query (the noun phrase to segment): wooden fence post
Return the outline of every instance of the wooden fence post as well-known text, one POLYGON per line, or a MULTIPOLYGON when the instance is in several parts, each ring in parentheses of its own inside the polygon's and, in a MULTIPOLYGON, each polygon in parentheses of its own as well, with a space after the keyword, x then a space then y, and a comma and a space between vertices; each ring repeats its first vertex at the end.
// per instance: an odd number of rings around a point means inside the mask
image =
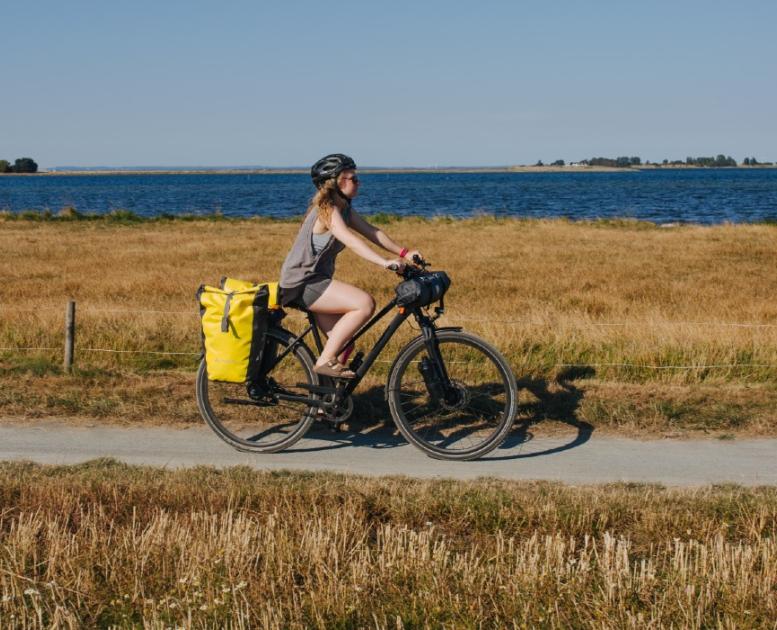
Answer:
POLYGON ((75 308, 76 304, 74 300, 69 300, 67 305, 65 323, 65 337, 64 360, 64 371, 69 374, 72 370, 74 355, 75 333, 75 308))

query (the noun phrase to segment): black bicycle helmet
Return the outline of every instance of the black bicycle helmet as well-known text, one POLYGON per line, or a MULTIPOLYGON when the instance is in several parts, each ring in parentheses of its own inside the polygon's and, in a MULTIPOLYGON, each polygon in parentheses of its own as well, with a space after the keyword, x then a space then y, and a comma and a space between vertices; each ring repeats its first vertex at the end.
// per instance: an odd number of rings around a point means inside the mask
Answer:
POLYGON ((341 173, 346 170, 357 168, 356 164, 352 158, 346 155, 337 153, 328 155, 317 161, 311 168, 311 175, 313 182, 319 189, 323 183, 330 179, 334 179, 341 173))

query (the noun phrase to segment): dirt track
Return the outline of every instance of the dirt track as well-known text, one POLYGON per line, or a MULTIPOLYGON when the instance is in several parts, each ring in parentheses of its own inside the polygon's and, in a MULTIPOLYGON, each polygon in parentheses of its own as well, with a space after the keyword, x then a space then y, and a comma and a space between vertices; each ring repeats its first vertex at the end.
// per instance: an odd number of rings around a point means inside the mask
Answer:
POLYGON ((127 463, 170 467, 247 465, 259 469, 288 469, 344 472, 365 475, 399 475, 469 479, 484 476, 518 480, 539 479, 556 480, 571 484, 605 483, 622 481, 691 486, 733 482, 744 485, 777 485, 777 439, 707 440, 665 440, 643 441, 601 436, 577 430, 546 436, 519 433, 509 438, 505 445, 482 460, 471 462, 444 462, 431 459, 385 429, 368 433, 333 433, 327 430, 313 430, 291 450, 279 454, 257 455, 237 452, 222 442, 204 426, 185 429, 68 426, 66 422, 55 422, 15 424, 7 419, 0 419, 0 460, 26 460, 50 464, 71 464, 101 457, 111 457, 127 463))

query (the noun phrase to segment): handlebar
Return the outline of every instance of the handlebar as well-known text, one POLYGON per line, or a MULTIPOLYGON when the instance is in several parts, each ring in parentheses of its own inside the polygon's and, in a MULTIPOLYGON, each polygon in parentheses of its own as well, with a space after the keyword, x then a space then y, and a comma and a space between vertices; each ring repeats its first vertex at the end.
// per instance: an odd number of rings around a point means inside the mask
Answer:
POLYGON ((386 268, 395 272, 406 280, 412 278, 425 270, 430 264, 429 262, 423 259, 419 255, 414 255, 412 262, 414 264, 406 265, 402 271, 400 272, 397 264, 391 264, 386 268))

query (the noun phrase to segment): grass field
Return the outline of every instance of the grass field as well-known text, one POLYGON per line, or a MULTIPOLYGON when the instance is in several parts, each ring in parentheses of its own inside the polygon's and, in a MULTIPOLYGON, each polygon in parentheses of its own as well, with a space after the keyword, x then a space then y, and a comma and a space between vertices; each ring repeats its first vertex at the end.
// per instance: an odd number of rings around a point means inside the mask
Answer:
MULTIPOLYGON (((700 431, 719 436, 777 434, 777 260, 775 225, 681 226, 662 228, 647 223, 627 221, 581 223, 481 218, 463 221, 377 218, 398 242, 421 249, 437 268, 446 268, 453 280, 442 324, 462 326, 496 344, 510 360, 522 387, 521 419, 531 421, 586 422, 599 429, 655 435, 700 431)), ((297 230, 298 222, 211 219, 138 221, 125 212, 104 220, 23 220, 0 216, 0 349, 0 373, 0 414, 13 418, 59 416, 168 423, 198 421, 192 393, 192 377, 200 346, 194 291, 200 283, 215 283, 223 275, 266 280, 277 279, 281 262, 297 230), (68 376, 61 373, 64 309, 69 297, 77 301, 76 373, 68 376), (148 352, 182 352, 175 356, 148 352), (13 350, 28 347, 54 350, 13 350)), ((379 390, 395 351, 416 333, 408 326, 387 349, 357 404, 357 422, 368 424, 388 418, 379 390)), ((338 261, 338 277, 367 289, 382 303, 390 297, 396 278, 345 252, 338 261)), ((286 319, 292 329, 301 323, 298 315, 286 319)))
POLYGON ((0 619, 2 627, 383 628, 467 627, 626 628, 774 628, 777 611, 777 490, 724 487, 680 491, 648 486, 568 487, 546 483, 416 481, 408 479, 370 479, 324 474, 257 473, 247 469, 166 471, 96 461, 75 467, 50 468, 24 464, 0 464, 0 619))

